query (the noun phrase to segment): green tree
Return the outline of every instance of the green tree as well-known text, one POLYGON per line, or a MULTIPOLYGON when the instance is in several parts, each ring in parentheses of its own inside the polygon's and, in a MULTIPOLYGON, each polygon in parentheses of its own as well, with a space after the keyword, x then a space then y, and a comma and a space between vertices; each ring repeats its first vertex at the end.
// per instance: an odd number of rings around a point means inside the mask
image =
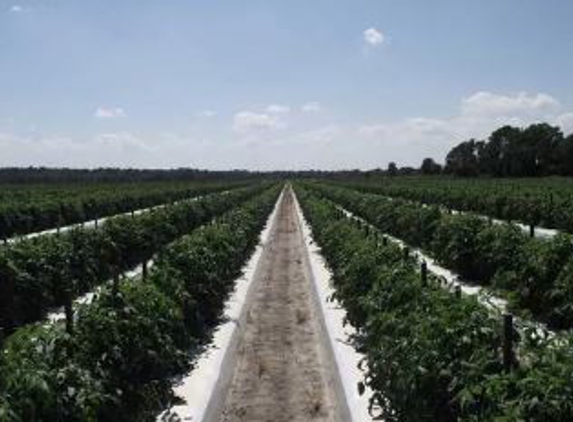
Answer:
POLYGON ((446 158, 445 172, 461 176, 475 176, 479 174, 479 169, 477 151, 478 142, 473 139, 463 142, 452 149, 448 154, 446 158))
POLYGON ((390 162, 388 165, 388 171, 387 169, 388 175, 393 176, 397 175, 398 171, 398 170, 397 166, 395 162, 390 162))
POLYGON ((422 163, 420 170, 421 170, 422 174, 429 175, 433 175, 440 174, 442 170, 442 169, 441 165, 437 163, 431 158, 425 158, 422 163))

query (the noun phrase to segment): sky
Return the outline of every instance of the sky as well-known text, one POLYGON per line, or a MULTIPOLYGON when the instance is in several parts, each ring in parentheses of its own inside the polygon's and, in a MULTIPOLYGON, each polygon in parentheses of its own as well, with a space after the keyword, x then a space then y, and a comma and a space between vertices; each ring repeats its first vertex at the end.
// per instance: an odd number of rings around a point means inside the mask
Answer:
POLYGON ((431 157, 442 163, 451 146, 473 137, 482 139, 502 124, 522 125, 543 121, 560 126, 566 134, 573 132, 573 6, 572 0, 234 0, 0 0, 0 166, 134 167, 274 170, 384 168, 393 160, 400 166, 419 166, 423 158, 431 157))

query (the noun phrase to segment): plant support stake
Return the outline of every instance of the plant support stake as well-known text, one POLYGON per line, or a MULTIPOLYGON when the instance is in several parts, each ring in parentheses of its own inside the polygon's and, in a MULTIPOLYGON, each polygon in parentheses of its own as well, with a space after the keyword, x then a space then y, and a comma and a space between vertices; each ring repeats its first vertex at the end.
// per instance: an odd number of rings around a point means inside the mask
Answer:
POLYGON ((145 281, 147 277, 148 269, 148 261, 146 260, 144 260, 142 264, 142 280, 145 281))
POLYGON ((71 293, 69 289, 65 289, 65 301, 64 305, 65 315, 66 327, 66 331, 69 335, 73 333, 73 309, 72 304, 71 293))
POLYGON ((421 281, 423 286, 426 286, 427 284, 427 275, 428 277, 427 270, 427 265, 425 261, 422 261, 421 266, 421 281))
POLYGON ((456 285, 455 288, 454 293, 456 298, 460 299, 461 298, 462 290, 460 285, 456 285))
POLYGON ((503 314, 503 362, 504 368, 506 372, 510 372, 514 365, 513 337, 514 330, 513 327, 513 315, 509 314, 503 314))

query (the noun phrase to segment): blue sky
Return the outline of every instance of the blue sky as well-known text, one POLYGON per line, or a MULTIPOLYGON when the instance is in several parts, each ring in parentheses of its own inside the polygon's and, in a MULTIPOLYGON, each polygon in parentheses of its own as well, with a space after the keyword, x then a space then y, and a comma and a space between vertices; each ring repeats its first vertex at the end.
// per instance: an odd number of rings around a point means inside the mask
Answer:
POLYGON ((418 165, 426 155, 441 160, 452 145, 469 137, 482 137, 498 125, 509 123, 522 125, 541 120, 560 125, 569 134, 573 129, 573 2, 567 0, 471 0, 285 1, 99 0, 0 0, 0 165, 177 167, 276 169, 385 167, 392 159, 402 165, 418 165))

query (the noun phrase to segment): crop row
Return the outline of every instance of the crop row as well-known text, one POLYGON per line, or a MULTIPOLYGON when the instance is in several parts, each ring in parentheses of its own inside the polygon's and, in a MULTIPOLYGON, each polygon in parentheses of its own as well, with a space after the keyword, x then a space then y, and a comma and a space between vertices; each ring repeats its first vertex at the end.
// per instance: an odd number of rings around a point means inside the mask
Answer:
POLYGON ((383 231, 401 239, 413 246, 421 248, 443 265, 458 273, 464 279, 490 288, 507 298, 512 308, 523 315, 547 323, 550 328, 556 329, 573 328, 573 242, 570 235, 561 234, 550 240, 541 240, 529 237, 513 224, 494 225, 472 215, 450 215, 433 206, 425 207, 405 200, 390 200, 380 195, 360 193, 352 189, 313 184, 312 189, 333 200, 383 231))
POLYGON ((564 337, 543 340, 527 332, 519 339, 512 330, 504 336, 501 322, 480 304, 475 297, 457 296, 439 286, 439 281, 430 274, 423 275, 415 259, 406 256, 396 244, 384 242, 380 234, 366 229, 349 218, 329 200, 299 186, 296 190, 306 219, 310 222, 314 239, 320 247, 331 271, 336 299, 346 308, 348 321, 358 330, 353 342, 356 348, 365 355, 365 383, 373 390, 372 409, 376 416, 388 421, 452 421, 529 420, 560 421, 573 419, 573 367, 572 338, 564 337), (509 340, 518 344, 519 361, 512 352, 508 365, 502 349, 509 340))
POLYGON ((7 340, 0 364, 0 421, 41 421, 152 420, 154 413, 170 403, 170 378, 189 369, 195 356, 199 352, 221 316, 225 300, 232 290, 245 262, 256 246, 259 234, 278 196, 280 186, 274 185, 244 204, 232 209, 211 223, 200 227, 171 244, 160 253, 147 279, 123 279, 116 290, 105 287, 92 304, 79 307, 72 329, 65 330, 62 323, 48 326, 37 324, 23 328, 7 340))
POLYGON ((217 193, 205 196, 195 201, 187 201, 134 216, 121 216, 107 220, 97 228, 77 228, 59 235, 43 236, 0 247, 0 328, 10 333, 17 327, 42 319, 49 309, 61 306, 105 281, 120 274, 149 259, 163 246, 225 211, 230 207, 249 198, 265 189, 265 185, 257 184, 252 186, 233 190, 225 194, 217 193))
POLYGON ((506 181, 482 179, 462 180, 438 178, 387 178, 377 183, 367 182, 348 183, 344 184, 364 192, 383 194, 390 197, 407 199, 427 204, 440 205, 456 210, 473 212, 504 220, 520 222, 527 225, 555 228, 567 232, 573 232, 573 191, 570 180, 552 179, 541 179, 537 181, 517 180, 506 181))
POLYGON ((71 186, 55 188, 39 187, 34 188, 16 187, 2 187, 3 192, 0 196, 0 240, 14 236, 77 223, 166 203, 227 189, 238 184, 222 183, 201 184, 185 183, 151 183, 138 185, 126 184, 108 184, 79 187, 71 186))

